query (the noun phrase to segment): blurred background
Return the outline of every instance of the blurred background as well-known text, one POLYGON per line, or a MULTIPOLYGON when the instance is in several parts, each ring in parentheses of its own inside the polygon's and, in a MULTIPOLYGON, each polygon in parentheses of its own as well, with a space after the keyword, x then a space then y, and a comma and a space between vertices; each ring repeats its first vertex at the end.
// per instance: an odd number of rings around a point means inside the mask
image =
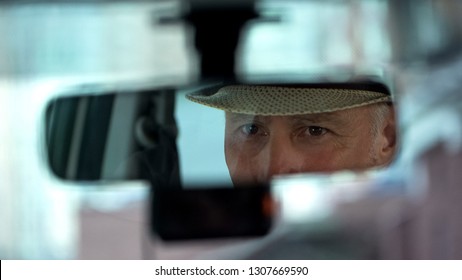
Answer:
MULTIPOLYGON (((189 7, 187 1, 0 1, 0 154, 0 259, 98 259, 199 258, 204 251, 226 245, 228 240, 175 245, 168 249, 150 236, 146 210, 149 193, 148 183, 141 181, 97 182, 70 182, 59 179, 50 171, 46 157, 44 130, 45 109, 49 101, 59 96, 78 94, 77 87, 83 85, 114 85, 125 84, 156 87, 175 86, 179 88, 175 103, 179 134, 177 142, 179 151, 181 179, 192 184, 230 183, 223 155, 223 131, 224 117, 221 112, 190 103, 183 97, 188 91, 186 85, 197 83, 200 78, 199 61, 201 55, 193 45, 194 28, 180 17, 189 7)), ((285 75, 295 77, 314 76, 327 73, 339 80, 346 79, 350 73, 379 75, 391 85, 397 102, 401 130, 402 150, 390 173, 406 182, 408 188, 419 193, 442 175, 448 180, 440 184, 451 186, 456 183, 458 156, 443 170, 432 170, 432 150, 438 142, 446 148, 433 156, 445 162, 447 150, 453 156, 459 153, 462 136, 459 89, 461 64, 460 57, 462 4, 457 1, 433 0, 409 1, 398 0, 290 1, 261 0, 254 3, 261 19, 249 21, 243 28, 235 55, 237 76, 243 78, 263 76, 268 77, 285 75)))

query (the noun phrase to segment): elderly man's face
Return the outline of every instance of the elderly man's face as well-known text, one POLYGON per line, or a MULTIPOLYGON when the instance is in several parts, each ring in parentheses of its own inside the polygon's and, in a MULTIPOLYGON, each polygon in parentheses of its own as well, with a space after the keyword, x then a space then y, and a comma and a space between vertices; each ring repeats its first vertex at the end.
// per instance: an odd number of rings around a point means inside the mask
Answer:
POLYGON ((394 114, 392 107, 384 104, 379 105, 372 105, 328 113, 287 116, 258 116, 230 113, 226 113, 225 155, 228 168, 232 179, 235 184, 240 183, 263 182, 269 180, 273 175, 308 172, 326 172, 346 169, 359 170, 386 165, 392 160, 394 153, 396 140, 394 114))

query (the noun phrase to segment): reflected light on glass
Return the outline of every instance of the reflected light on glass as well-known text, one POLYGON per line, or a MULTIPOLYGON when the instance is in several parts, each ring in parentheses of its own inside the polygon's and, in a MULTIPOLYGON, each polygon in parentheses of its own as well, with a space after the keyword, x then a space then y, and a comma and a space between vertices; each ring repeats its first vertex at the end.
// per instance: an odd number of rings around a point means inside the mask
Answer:
POLYGON ((315 178, 309 179, 302 177, 297 178, 287 179, 276 179, 273 183, 273 192, 279 203, 281 216, 283 222, 292 223, 302 223, 320 220, 328 217, 332 209, 332 205, 329 201, 328 190, 320 178, 315 178))
POLYGON ((279 204, 282 222, 297 224, 320 221, 328 218, 338 205, 342 203, 355 201, 365 197, 373 190, 377 183, 379 171, 375 170, 370 170, 362 172, 343 171, 332 174, 302 174, 276 177, 272 184, 272 191, 275 198, 279 204))

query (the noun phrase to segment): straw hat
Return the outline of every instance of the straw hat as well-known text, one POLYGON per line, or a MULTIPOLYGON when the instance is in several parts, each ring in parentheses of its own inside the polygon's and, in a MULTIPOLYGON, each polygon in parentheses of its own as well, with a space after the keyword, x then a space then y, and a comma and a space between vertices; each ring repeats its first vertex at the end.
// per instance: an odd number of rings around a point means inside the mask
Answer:
POLYGON ((381 84, 377 85, 363 84, 331 84, 327 85, 305 85, 301 86, 283 85, 230 85, 206 89, 199 92, 187 95, 189 100, 211 107, 221 109, 228 112, 257 115, 291 115, 306 114, 330 112, 352 108, 383 102, 391 102, 392 98, 387 88, 381 84))

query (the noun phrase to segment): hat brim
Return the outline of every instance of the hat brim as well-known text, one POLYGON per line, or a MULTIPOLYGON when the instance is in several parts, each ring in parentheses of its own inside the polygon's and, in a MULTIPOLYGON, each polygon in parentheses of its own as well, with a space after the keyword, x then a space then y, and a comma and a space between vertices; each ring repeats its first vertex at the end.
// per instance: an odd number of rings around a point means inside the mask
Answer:
POLYGON ((337 111, 379 103, 392 101, 391 96, 386 92, 361 89, 334 87, 306 87, 284 86, 240 85, 228 85, 230 86, 208 88, 197 93, 187 95, 188 99, 194 102, 229 112, 256 115, 264 115, 268 116, 275 115, 279 116, 321 113, 337 111))

